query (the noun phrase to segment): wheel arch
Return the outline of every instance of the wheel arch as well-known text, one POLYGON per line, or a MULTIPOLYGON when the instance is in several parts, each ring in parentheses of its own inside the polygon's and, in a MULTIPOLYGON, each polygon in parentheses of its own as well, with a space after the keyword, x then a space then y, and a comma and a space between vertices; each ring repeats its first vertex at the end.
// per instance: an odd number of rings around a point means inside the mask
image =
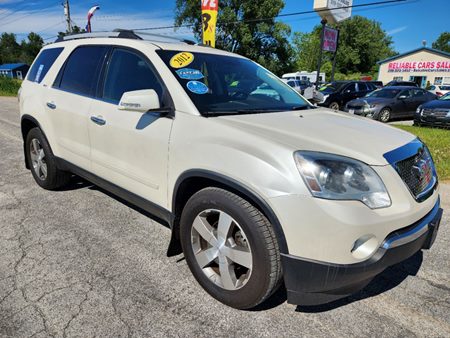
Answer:
POLYGON ((288 254, 288 248, 284 232, 277 217, 271 208, 262 197, 244 184, 224 175, 206 170, 198 169, 193 169, 185 172, 180 175, 175 184, 172 197, 172 212, 174 215, 174 220, 172 224, 172 236, 167 255, 172 256, 182 253, 179 235, 179 222, 182 211, 186 203, 191 196, 202 189, 208 187, 216 187, 225 189, 247 200, 263 213, 272 225, 275 232, 281 253, 288 254))

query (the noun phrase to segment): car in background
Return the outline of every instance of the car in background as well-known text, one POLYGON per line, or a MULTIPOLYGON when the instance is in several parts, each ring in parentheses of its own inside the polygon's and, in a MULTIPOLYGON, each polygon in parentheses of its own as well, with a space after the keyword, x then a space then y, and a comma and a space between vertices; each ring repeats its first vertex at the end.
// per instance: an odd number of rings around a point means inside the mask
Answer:
POLYGON ((420 86, 416 83, 411 81, 400 81, 395 80, 388 82, 385 86, 385 87, 402 86, 409 86, 418 87, 420 86))
POLYGON ((430 101, 418 107, 414 116, 414 125, 418 126, 425 125, 436 127, 445 127, 450 128, 450 92, 435 100, 430 101))
POLYGON ((376 89, 376 86, 370 82, 364 81, 335 81, 326 84, 319 89, 319 94, 321 94, 320 102, 319 100, 318 105, 320 106, 327 107, 331 109, 338 110, 343 109, 348 102, 354 99, 360 98, 365 96, 376 89))
POLYGON ((384 86, 382 81, 366 81, 369 82, 372 84, 378 89, 382 88, 384 86))
POLYGON ((344 109, 344 111, 354 114, 371 118, 385 123, 394 118, 413 118, 417 107, 426 102, 437 99, 437 96, 420 88, 409 86, 396 87, 385 87, 368 94, 366 97, 348 102, 344 109))
POLYGON ((290 79, 292 80, 286 80, 282 79, 282 80, 301 94, 303 95, 306 88, 312 87, 313 86, 309 80, 296 80, 290 79))
POLYGON ((432 85, 429 89, 428 87, 428 91, 438 96, 439 97, 444 95, 450 92, 450 85, 432 85))

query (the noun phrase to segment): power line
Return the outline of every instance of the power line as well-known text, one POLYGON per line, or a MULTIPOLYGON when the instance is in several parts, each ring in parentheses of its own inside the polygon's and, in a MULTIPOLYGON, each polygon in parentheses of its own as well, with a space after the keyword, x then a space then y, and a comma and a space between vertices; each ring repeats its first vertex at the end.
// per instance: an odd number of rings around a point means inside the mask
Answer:
POLYGON ((20 18, 13 18, 11 21, 0 23, 0 26, 4 26, 12 23, 32 15, 40 12, 45 11, 48 9, 52 8, 57 5, 53 5, 46 7, 28 12, 24 15, 19 17, 20 18))
POLYGON ((29 4, 29 3, 22 6, 17 7, 15 10, 10 11, 8 10, 7 14, 1 17, 0 16, 0 20, 7 19, 5 18, 9 17, 14 14, 20 11, 21 11, 26 8, 31 6, 33 4, 29 4))
MULTIPOLYGON (((320 12, 340 10, 345 9, 383 5, 395 3, 405 2, 410 0, 389 0, 385 1, 379 1, 371 3, 339 7, 332 9, 317 10, 313 10, 297 12, 281 14, 272 17, 253 19, 242 20, 232 21, 222 21, 218 20, 218 24, 234 24, 252 22, 260 22, 269 21, 277 18, 293 16, 309 14, 320 12)), ((158 27, 135 28, 135 30, 155 30, 164 29, 187 28, 192 27, 197 24, 185 24, 183 25, 160 26, 158 27)))

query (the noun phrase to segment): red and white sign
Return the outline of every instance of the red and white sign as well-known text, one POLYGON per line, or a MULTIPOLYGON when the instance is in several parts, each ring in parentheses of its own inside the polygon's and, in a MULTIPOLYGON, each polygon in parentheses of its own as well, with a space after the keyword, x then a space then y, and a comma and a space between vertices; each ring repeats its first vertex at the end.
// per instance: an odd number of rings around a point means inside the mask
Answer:
POLYGON ((325 28, 324 26, 324 33, 323 50, 326 51, 332 52, 336 52, 338 40, 338 30, 331 28, 326 26, 325 28))
POLYGON ((413 61, 409 62, 390 62, 388 65, 388 72, 450 72, 450 61, 413 61))

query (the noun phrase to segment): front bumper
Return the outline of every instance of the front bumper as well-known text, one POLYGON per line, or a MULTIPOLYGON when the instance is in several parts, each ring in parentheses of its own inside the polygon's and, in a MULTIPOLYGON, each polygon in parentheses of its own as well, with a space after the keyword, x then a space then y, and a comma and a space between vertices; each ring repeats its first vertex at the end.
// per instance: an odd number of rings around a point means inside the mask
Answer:
POLYGON ((415 114, 414 119, 414 124, 417 125, 439 126, 441 127, 448 128, 450 127, 450 116, 444 117, 439 117, 431 115, 425 117, 418 114, 415 114))
POLYGON ((345 297, 362 289, 378 274, 390 266, 405 260, 413 255, 421 249, 429 249, 432 245, 436 236, 442 215, 439 199, 432 210, 420 220, 409 226, 389 234, 379 248, 368 260, 353 264, 337 264, 323 262, 282 254, 282 260, 285 285, 287 289, 288 303, 302 305, 315 305, 324 304, 345 297))

